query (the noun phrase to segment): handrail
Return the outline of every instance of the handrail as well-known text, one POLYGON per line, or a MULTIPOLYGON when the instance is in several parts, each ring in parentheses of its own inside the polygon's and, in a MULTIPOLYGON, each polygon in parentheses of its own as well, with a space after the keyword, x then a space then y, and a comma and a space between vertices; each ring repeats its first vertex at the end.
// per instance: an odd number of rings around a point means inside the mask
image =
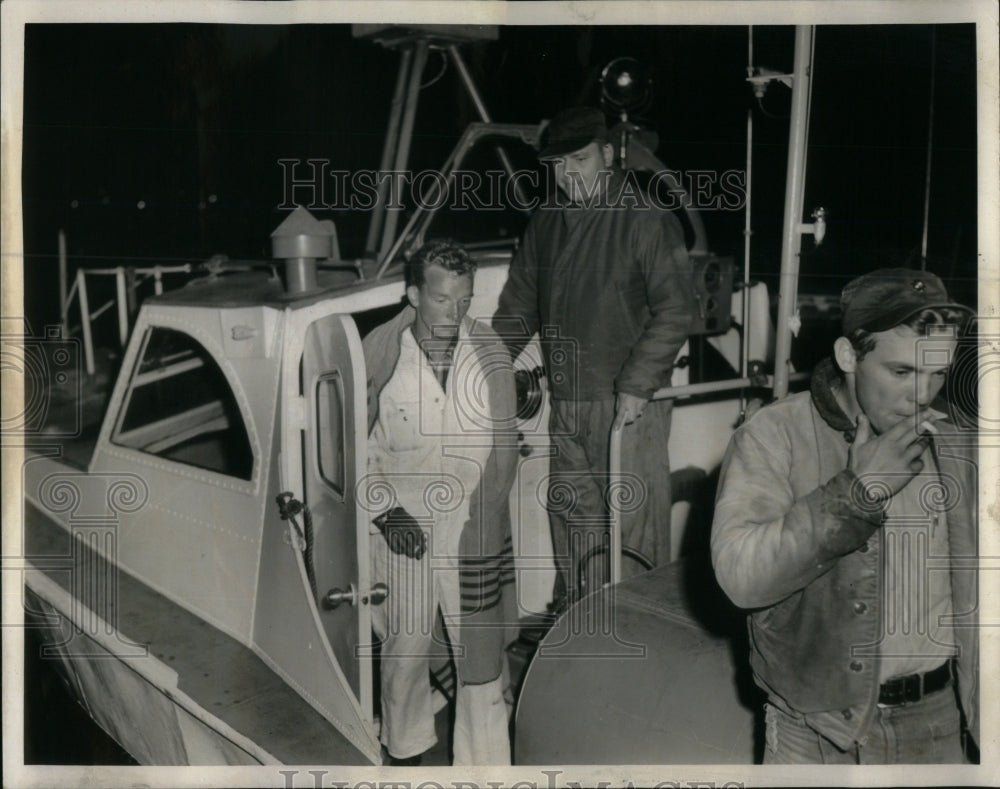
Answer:
POLYGON ((127 271, 137 276, 131 286, 134 295, 134 288, 152 277, 154 281, 154 293, 159 296, 163 291, 162 276, 166 274, 183 273, 191 274, 195 267, 190 263, 167 266, 159 265, 148 267, 78 268, 73 283, 68 292, 64 296, 62 278, 66 269, 64 234, 60 230, 60 314, 63 330, 67 337, 77 329, 81 329, 83 337, 85 368, 88 375, 94 375, 95 369, 92 322, 113 306, 117 305, 118 328, 119 338, 123 348, 127 341, 129 330, 129 285, 126 275, 127 271), (115 296, 91 313, 86 281, 87 275, 114 276, 116 283, 115 296), (81 325, 70 328, 68 321, 69 308, 75 295, 80 304, 81 325))
POLYGON ((101 268, 85 268, 86 274, 107 275, 116 275, 118 271, 124 268, 128 268, 138 275, 144 275, 148 278, 149 275, 172 273, 190 273, 193 269, 192 264, 179 264, 181 265, 167 266, 157 265, 150 267, 133 267, 129 266, 125 267, 101 268))
MULTIPOLYGON (((611 586, 617 585, 621 579, 621 515, 614 496, 608 496, 608 504, 610 519, 610 542, 609 546, 610 576, 609 582, 611 586)), ((621 451, 624 426, 616 421, 612 424, 609 445, 609 467, 608 490, 612 491, 621 489, 616 484, 621 477, 621 451)))
POLYGON ((77 271, 77 293, 81 314, 81 325, 83 336, 86 371, 88 375, 94 375, 95 371, 94 355, 88 294, 86 288, 86 283, 84 269, 80 268, 77 271))

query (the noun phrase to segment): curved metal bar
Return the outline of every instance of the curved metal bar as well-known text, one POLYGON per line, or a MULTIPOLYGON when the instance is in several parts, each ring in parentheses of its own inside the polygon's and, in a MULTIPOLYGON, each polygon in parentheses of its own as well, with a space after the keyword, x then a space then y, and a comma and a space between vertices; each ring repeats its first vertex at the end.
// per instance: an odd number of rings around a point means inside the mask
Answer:
MULTIPOLYGON (((522 124, 486 123, 472 123, 466 129, 441 170, 445 183, 450 185, 454 177, 454 173, 461 165, 468 151, 481 139, 488 136, 508 137, 520 140, 526 144, 536 148, 540 137, 540 130, 538 126, 522 124)), ((424 236, 428 226, 440 208, 438 194, 440 181, 435 181, 433 187, 434 191, 427 197, 420 201, 404 228, 383 258, 375 276, 376 279, 381 278, 395 261, 401 249, 413 233, 414 228, 419 226, 414 238, 419 242, 424 236)))
MULTIPOLYGON (((492 120, 483 100, 456 45, 448 46, 448 51, 458 72, 482 120, 488 123, 492 120)), ((520 185, 514 178, 513 166, 507 153, 501 145, 496 145, 495 150, 502 165, 508 177, 512 180, 517 197, 521 204, 525 204, 527 199, 520 185)))

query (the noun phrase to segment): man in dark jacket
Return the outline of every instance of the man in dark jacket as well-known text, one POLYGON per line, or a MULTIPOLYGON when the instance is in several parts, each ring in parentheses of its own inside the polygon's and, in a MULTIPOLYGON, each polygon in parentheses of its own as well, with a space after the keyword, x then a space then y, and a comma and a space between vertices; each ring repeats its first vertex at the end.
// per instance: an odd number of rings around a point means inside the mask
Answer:
MULTIPOLYGON (((535 333, 539 332, 551 399, 550 432, 553 445, 549 482, 549 511, 557 570, 555 601, 559 606, 576 586, 579 562, 590 550, 607 544, 608 449, 611 426, 623 427, 623 480, 630 488, 622 517, 622 544, 641 552, 654 565, 670 560, 670 474, 666 450, 672 406, 671 400, 649 401, 655 391, 669 384, 675 357, 685 341, 693 314, 691 270, 681 225, 672 214, 653 205, 615 165, 602 111, 590 108, 570 108, 552 119, 539 159, 551 162, 561 195, 555 204, 541 206, 529 223, 503 289, 492 324, 516 356, 535 333)), ((590 588, 599 585, 603 577, 588 577, 590 588)))
POLYGON ((973 739, 978 739, 978 661, 976 580, 978 487, 975 436, 964 433, 931 406, 943 384, 968 310, 951 302, 940 280, 931 273, 887 268, 856 279, 843 290, 843 327, 832 357, 816 367, 809 392, 795 394, 758 411, 733 436, 722 469, 712 533, 712 559, 720 585, 737 605, 750 609, 751 663, 757 684, 767 693, 765 763, 952 763, 964 761, 960 717, 973 739))

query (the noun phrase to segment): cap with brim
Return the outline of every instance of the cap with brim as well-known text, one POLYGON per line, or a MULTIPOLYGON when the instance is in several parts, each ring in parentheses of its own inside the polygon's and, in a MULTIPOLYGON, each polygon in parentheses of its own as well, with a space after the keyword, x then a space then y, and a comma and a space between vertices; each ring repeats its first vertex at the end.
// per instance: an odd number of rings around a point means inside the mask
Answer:
POLYGON ((858 329, 873 332, 886 331, 900 325, 912 316, 926 309, 950 309, 963 312, 968 318, 974 314, 972 310, 951 300, 941 279, 930 272, 899 268, 878 270, 852 280, 843 290, 841 298, 842 316, 842 335, 846 336, 858 329))
POLYGON ((607 130, 604 114, 600 109, 588 107, 573 107, 559 113, 551 119, 543 135, 542 149, 538 155, 538 159, 547 159, 566 155, 579 150, 592 142, 606 140, 607 130))

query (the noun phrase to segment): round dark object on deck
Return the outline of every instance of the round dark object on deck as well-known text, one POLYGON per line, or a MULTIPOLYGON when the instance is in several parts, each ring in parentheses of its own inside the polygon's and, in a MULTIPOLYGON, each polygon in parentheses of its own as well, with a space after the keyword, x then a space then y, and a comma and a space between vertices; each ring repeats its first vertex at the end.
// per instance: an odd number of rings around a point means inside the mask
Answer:
POLYGON ((589 595, 566 612, 541 642, 525 677, 516 712, 514 761, 518 764, 753 764, 760 752, 758 719, 762 700, 749 675, 745 619, 720 592, 706 561, 679 561, 589 595))

